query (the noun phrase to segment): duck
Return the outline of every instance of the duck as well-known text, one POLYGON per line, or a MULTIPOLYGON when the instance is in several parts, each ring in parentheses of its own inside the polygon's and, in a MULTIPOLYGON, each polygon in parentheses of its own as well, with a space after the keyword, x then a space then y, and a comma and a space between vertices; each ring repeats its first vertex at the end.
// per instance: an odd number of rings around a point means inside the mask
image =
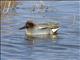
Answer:
POLYGON ((30 36, 35 35, 35 36, 47 34, 49 35, 52 34, 56 34, 59 29, 59 24, 54 22, 42 23, 40 23, 38 24, 30 20, 28 20, 23 27, 19 28, 19 30, 21 30, 25 29, 26 33, 26 35, 30 36))

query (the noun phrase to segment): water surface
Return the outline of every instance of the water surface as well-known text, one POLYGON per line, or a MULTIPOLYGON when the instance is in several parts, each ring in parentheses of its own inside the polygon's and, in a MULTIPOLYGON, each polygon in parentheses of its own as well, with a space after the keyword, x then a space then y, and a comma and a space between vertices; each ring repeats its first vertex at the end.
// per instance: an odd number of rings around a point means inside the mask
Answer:
POLYGON ((80 52, 80 41, 79 32, 80 34, 79 27, 79 19, 80 21, 79 15, 80 17, 79 12, 79 2, 77 1, 46 1, 42 2, 47 6, 48 6, 48 10, 46 11, 44 11, 45 9, 42 11, 38 11, 37 9, 34 11, 32 11, 32 9, 33 5, 37 5, 38 4, 39 6, 40 2, 38 1, 20 1, 21 4, 17 5, 15 9, 16 10, 9 13, 14 15, 8 15, 1 20, 1 60, 80 60, 80 56, 79 58, 80 52), (25 30, 19 30, 19 28, 23 26, 28 19, 33 19, 36 23, 51 22, 55 21, 59 23, 60 25, 60 30, 59 30, 57 35, 49 37, 50 36, 46 37, 34 38, 29 38, 31 39, 26 38, 25 34, 25 30), (12 13, 16 13, 15 15, 12 13))

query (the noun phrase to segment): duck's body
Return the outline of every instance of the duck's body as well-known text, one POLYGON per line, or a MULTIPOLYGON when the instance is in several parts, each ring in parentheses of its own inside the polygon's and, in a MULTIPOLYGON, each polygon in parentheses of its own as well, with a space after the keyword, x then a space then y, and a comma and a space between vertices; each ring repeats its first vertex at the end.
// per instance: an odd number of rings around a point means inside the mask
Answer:
POLYGON ((59 25, 56 23, 49 23, 37 24, 32 23, 34 22, 29 21, 25 24, 27 25, 19 29, 27 28, 26 29, 26 35, 37 35, 35 36, 40 35, 49 34, 53 34, 57 32, 59 28, 59 25))
POLYGON ((55 28, 57 29, 43 29, 45 30, 41 29, 36 29, 30 30, 26 30, 26 35, 31 35, 29 36, 34 35, 32 36, 44 35, 48 34, 48 35, 52 34, 56 34, 56 32, 57 32, 59 28, 55 28))

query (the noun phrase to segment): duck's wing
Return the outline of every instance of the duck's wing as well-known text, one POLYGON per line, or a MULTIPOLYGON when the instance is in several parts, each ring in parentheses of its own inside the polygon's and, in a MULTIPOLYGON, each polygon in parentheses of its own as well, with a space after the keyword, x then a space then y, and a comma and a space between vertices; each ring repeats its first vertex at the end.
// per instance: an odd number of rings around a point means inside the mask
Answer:
POLYGON ((48 23, 46 23, 38 24, 38 29, 48 29, 46 28, 52 29, 59 28, 59 24, 58 23, 50 22, 48 23))
POLYGON ((38 29, 44 29, 48 28, 48 24, 38 24, 37 28, 38 26, 38 29))
POLYGON ((59 28, 59 24, 54 22, 49 22, 48 25, 49 28, 54 29, 59 28))

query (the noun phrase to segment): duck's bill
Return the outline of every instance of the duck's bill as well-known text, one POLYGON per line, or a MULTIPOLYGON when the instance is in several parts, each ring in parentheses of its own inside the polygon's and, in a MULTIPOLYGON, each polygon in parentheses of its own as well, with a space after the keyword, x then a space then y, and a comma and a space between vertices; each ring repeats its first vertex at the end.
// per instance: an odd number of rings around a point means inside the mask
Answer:
POLYGON ((20 30, 27 28, 24 26, 20 28, 18 29, 20 30))

